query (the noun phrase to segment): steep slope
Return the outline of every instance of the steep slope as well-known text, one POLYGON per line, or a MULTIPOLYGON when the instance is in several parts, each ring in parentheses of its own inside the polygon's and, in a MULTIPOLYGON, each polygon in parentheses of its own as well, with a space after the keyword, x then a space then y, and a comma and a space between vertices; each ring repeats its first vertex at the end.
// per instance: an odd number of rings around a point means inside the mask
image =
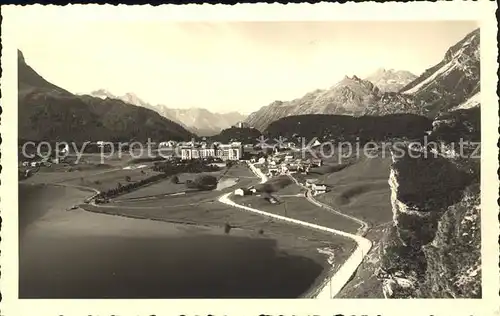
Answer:
MULTIPOLYGON (((393 225, 387 230, 385 238, 381 241, 381 264, 379 273, 386 295, 390 297, 417 297, 462 298, 481 297, 480 185, 480 166, 479 151, 475 153, 480 140, 480 108, 474 108, 445 114, 435 120, 431 135, 432 140, 439 141, 443 146, 436 148, 429 147, 413 152, 413 157, 406 155, 394 155, 389 182, 392 192, 393 225), (460 148, 457 145, 460 139, 476 143, 460 148)), ((413 150, 405 148, 408 153, 413 150)))
POLYGON ((411 96, 415 99, 419 100, 424 103, 425 111, 431 115, 435 115, 441 111, 446 111, 453 107, 457 106, 470 98, 480 90, 480 31, 477 29, 467 35, 455 45, 448 49, 442 61, 425 71, 422 75, 406 86, 402 88, 400 92, 411 96))
POLYGON ((102 98, 118 99, 131 104, 153 110, 165 117, 181 125, 196 134, 202 136, 211 136, 217 134, 223 129, 228 128, 245 119, 245 116, 237 112, 221 113, 214 113, 202 108, 196 108, 180 109, 170 108, 161 104, 153 105, 143 100, 133 93, 127 93, 122 96, 117 96, 104 89, 100 89, 90 93, 91 96, 102 98))
POLYGON ((213 141, 216 141, 224 143, 235 141, 241 141, 246 142, 251 144, 255 143, 261 134, 257 129, 251 128, 241 128, 231 127, 223 130, 218 134, 209 138, 213 141))
POLYGON ((399 71, 392 69, 387 70, 383 68, 381 68, 366 78, 364 79, 371 82, 377 86, 381 91, 386 92, 398 92, 402 88, 417 78, 417 76, 408 71, 400 70, 399 71))
POLYGON ((373 249, 359 269, 355 278, 343 289, 342 298, 366 298, 379 297, 384 295, 388 298, 476 298, 481 297, 481 232, 480 189, 480 144, 481 136, 480 107, 442 113, 432 123, 433 127, 428 139, 428 146, 408 148, 408 143, 398 143, 397 149, 391 151, 392 163, 390 167, 389 183, 391 190, 393 221, 367 232, 374 242, 373 249), (469 143, 460 148, 459 139, 469 143))
POLYGON ((306 114, 341 114, 357 116, 366 115, 383 115, 399 113, 409 113, 428 116, 432 118, 441 113, 465 104, 461 107, 476 106, 479 102, 467 102, 471 97, 479 98, 480 83, 479 28, 466 36, 447 51, 442 61, 434 66, 428 69, 420 76, 408 83, 414 76, 406 72, 389 71, 381 70, 364 80, 354 76, 352 78, 346 77, 331 88, 324 90, 316 90, 307 94, 301 98, 290 101, 276 101, 249 115, 246 122, 262 131, 272 122, 287 116, 306 114), (401 87, 406 82, 407 84, 401 87))
POLYGON ((172 139, 188 139, 193 135, 177 124, 162 117, 153 111, 128 104, 122 101, 75 95, 47 81, 26 64, 23 54, 18 52, 18 136, 20 140, 47 141, 55 141, 59 140, 80 142, 101 140, 114 141, 127 141, 134 139, 145 141, 149 138, 157 141, 172 139))

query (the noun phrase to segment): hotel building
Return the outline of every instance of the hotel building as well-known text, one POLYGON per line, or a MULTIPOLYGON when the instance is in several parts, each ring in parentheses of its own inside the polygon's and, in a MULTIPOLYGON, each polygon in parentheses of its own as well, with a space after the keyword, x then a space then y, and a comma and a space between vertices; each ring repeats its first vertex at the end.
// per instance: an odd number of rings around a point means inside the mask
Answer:
POLYGON ((238 160, 242 157, 243 149, 241 143, 233 143, 231 144, 222 144, 215 146, 205 148, 189 147, 185 147, 181 148, 181 159, 197 159, 211 157, 217 157, 223 160, 238 160))

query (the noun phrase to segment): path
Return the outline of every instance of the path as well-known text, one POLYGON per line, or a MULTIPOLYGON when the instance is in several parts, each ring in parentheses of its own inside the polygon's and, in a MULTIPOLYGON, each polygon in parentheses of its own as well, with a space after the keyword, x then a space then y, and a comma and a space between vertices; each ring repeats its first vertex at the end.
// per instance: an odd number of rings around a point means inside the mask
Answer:
POLYGON ((336 210, 330 206, 315 199, 312 193, 311 189, 303 185, 294 177, 290 174, 287 174, 289 178, 293 180, 296 184, 306 190, 305 196, 309 202, 327 210, 338 215, 345 217, 356 222, 362 226, 358 230, 357 234, 361 236, 365 236, 370 227, 369 223, 357 218, 347 214, 341 212, 336 210))
MULTIPOLYGON (((326 299, 334 298, 350 280, 363 260, 366 255, 372 247, 371 241, 359 235, 352 234, 342 231, 318 225, 271 213, 266 212, 253 208, 238 204, 229 199, 231 192, 223 195, 219 198, 219 202, 238 208, 265 216, 306 227, 328 232, 334 234, 349 238, 356 242, 357 246, 350 256, 338 270, 335 274, 313 293, 309 295, 315 298, 326 299)), ((261 183, 265 183, 268 179, 259 168, 256 168, 253 164, 249 164, 250 169, 261 178, 261 183)))

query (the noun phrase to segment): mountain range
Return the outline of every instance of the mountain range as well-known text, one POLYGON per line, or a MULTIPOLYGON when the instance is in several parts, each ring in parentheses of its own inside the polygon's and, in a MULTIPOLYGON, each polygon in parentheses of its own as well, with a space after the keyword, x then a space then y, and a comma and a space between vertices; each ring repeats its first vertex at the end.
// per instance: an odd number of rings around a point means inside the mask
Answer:
POLYGON ((237 112, 219 113, 215 113, 203 108, 192 108, 182 109, 170 108, 161 104, 153 105, 143 100, 133 93, 127 93, 121 96, 115 95, 104 89, 100 89, 90 93, 91 96, 98 97, 102 99, 116 99, 121 100, 127 103, 150 109, 171 120, 181 125, 192 132, 200 136, 211 136, 217 134, 223 130, 232 126, 241 121, 245 120, 246 116, 237 112))
POLYGON ((364 79, 372 82, 376 86, 383 92, 397 92, 417 78, 418 77, 409 71, 401 70, 387 69, 381 68, 369 76, 364 79))
POLYGON ((410 113, 434 117, 441 112, 457 108, 477 106, 480 102, 469 102, 470 98, 480 99, 479 90, 480 82, 479 28, 467 35, 460 41, 448 49, 441 61, 417 77, 406 71, 385 70, 381 69, 364 79, 354 76, 346 77, 328 89, 320 89, 310 92, 299 98, 289 101, 275 101, 250 114, 246 120, 248 124, 262 131, 271 123, 283 117, 310 114, 336 114, 357 116, 368 115, 383 115, 401 113, 410 113))
MULTIPOLYGON (((183 109, 170 108, 164 105, 152 105, 132 93, 116 96, 103 89, 95 91, 87 95, 76 95, 46 80, 26 64, 23 54, 18 52, 19 88, 19 138, 33 140, 54 140, 63 138, 73 140, 105 139, 122 140, 155 138, 160 139, 187 139, 194 135, 203 136, 215 135, 244 119, 243 115, 236 112, 221 114, 199 108, 183 109)), ((245 122, 263 132, 273 122, 285 117, 316 114, 363 116, 377 116, 402 113, 422 115, 433 118, 443 112, 480 106, 480 57, 479 28, 449 48, 440 62, 426 70, 418 77, 407 71, 381 69, 363 79, 355 75, 347 76, 328 89, 317 89, 291 101, 275 101, 248 116, 245 122)))
POLYGON ((154 111, 127 103, 121 100, 111 99, 102 99, 90 96, 81 96, 73 94, 46 80, 27 64, 21 51, 18 52, 18 136, 19 140, 42 141, 73 141, 78 142, 103 140, 108 141, 127 141, 134 140, 147 141, 148 137, 155 141, 159 141, 173 139, 177 140, 190 139, 194 134, 176 123, 160 115, 154 111))

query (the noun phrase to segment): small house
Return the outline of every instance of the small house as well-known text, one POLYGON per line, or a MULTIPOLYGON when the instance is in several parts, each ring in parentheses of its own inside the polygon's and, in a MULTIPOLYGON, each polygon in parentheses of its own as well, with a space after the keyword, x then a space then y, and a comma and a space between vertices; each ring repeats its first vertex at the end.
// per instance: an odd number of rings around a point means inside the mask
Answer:
POLYGON ((326 191, 326 185, 317 183, 313 183, 311 186, 312 191, 313 189, 313 194, 315 195, 323 193, 327 192, 326 191))
POLYGON ((276 198, 269 194, 266 194, 263 198, 271 204, 278 204, 278 200, 276 198))
POLYGON ((268 169, 268 176, 274 176, 279 173, 279 169, 275 167, 272 167, 268 169))
POLYGON ((308 187, 312 187, 311 186, 318 181, 318 179, 310 178, 312 179, 306 179, 306 184, 304 184, 308 187))
POLYGON ((299 170, 298 166, 294 165, 291 165, 289 166, 287 171, 290 173, 297 173, 299 170))
POLYGON ((320 159, 312 159, 311 161, 311 165, 317 167, 323 166, 322 165, 322 160, 320 159))
POLYGON ((234 194, 240 196, 251 195, 252 193, 253 192, 248 189, 244 188, 239 188, 234 191, 234 194))
POLYGON ((289 165, 284 163, 282 164, 281 165, 281 172, 284 173, 288 172, 289 168, 289 165))

